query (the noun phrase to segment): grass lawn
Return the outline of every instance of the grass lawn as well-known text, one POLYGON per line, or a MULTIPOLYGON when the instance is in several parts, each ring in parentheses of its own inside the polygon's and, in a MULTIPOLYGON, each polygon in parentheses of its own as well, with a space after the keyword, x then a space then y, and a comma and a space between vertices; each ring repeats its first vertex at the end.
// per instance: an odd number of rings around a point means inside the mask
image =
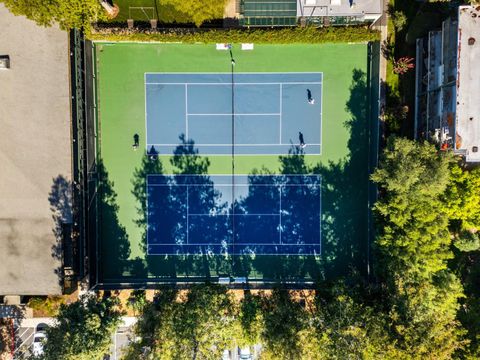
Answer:
POLYGON ((114 4, 118 6, 120 11, 116 18, 111 20, 113 22, 124 22, 128 19, 147 22, 151 19, 157 19, 161 22, 166 23, 194 23, 198 21, 201 23, 205 20, 222 19, 225 6, 226 0, 205 0, 201 2, 194 0, 136 0, 114 0, 114 4))
MULTIPOLYGON (((364 271, 368 249, 369 219, 368 204, 369 190, 368 171, 372 155, 370 139, 371 121, 370 103, 375 103, 370 94, 368 44, 278 45, 256 45, 254 51, 236 51, 240 46, 234 45, 237 72, 323 72, 322 155, 290 156, 289 164, 301 173, 306 165, 314 172, 322 176, 322 256, 237 256, 226 258, 222 256, 147 256, 145 250, 144 193, 136 185, 144 183, 144 175, 161 169, 165 173, 172 173, 171 156, 160 156, 160 163, 150 169, 143 151, 132 151, 132 133, 140 136, 140 150, 145 137, 145 97, 144 72, 230 72, 230 63, 225 52, 217 51, 213 45, 118 43, 97 42, 95 46, 96 62, 99 162, 101 170, 100 242, 99 250, 100 282, 119 282, 170 281, 221 276, 247 276, 251 279, 267 280, 290 279, 311 281, 346 274, 352 265, 364 271)), ((263 168, 275 173, 281 173, 279 156, 237 156, 235 160, 236 173, 251 174, 253 170, 263 168)), ((210 156, 208 174, 228 174, 231 170, 231 158, 227 156, 210 156)))

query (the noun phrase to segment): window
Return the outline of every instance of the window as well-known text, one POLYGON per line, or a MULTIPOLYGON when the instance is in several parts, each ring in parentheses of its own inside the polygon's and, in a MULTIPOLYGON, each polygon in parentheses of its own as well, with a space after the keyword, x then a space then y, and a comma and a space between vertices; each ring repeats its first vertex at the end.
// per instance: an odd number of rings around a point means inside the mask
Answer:
POLYGON ((9 69, 10 67, 10 60, 9 55, 0 55, 0 70, 5 69, 9 69))

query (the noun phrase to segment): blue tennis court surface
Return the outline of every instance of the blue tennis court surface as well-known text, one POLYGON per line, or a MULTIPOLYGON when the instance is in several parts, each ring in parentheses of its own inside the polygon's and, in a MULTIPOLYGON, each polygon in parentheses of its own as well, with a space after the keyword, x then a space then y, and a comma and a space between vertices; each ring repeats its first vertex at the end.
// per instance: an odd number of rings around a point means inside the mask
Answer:
POLYGON ((167 175, 147 175, 147 250, 149 255, 207 254, 239 255, 243 254, 272 255, 318 255, 321 251, 321 180, 319 175, 167 175))
POLYGON ((322 73, 233 73, 192 73, 145 73, 147 153, 172 154, 179 141, 179 137, 182 133, 189 139, 193 139, 200 153, 206 155, 231 155, 233 141, 235 146, 235 154, 254 155, 277 155, 286 154, 292 145, 301 146, 300 132, 303 136, 304 150, 306 154, 321 154, 322 78, 322 73), (234 135, 232 139, 232 125, 234 135))

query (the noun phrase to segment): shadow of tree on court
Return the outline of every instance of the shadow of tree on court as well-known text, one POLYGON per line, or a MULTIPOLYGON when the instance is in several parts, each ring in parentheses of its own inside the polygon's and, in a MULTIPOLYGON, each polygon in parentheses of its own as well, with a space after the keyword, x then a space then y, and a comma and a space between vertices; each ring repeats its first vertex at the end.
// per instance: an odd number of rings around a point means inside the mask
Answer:
MULTIPOLYGON (((230 273, 225 257, 213 255, 214 251, 209 253, 207 244, 219 243, 218 236, 226 233, 225 224, 212 222, 208 216, 199 217, 197 222, 188 226, 189 235, 197 237, 203 245, 194 250, 185 247, 186 243, 186 201, 182 200, 183 195, 183 188, 176 185, 182 181, 184 175, 205 175, 196 177, 194 181, 207 186, 203 186, 204 191, 196 191, 191 188, 189 203, 196 207, 198 211, 207 214, 209 209, 215 208, 222 211, 217 205, 219 195, 213 187, 208 172, 210 164, 209 159, 199 155, 193 140, 187 139, 183 134, 179 136, 180 143, 174 151, 174 156, 170 160, 174 176, 164 176, 164 168, 159 157, 151 152, 143 156, 141 166, 135 170, 132 182, 133 187, 132 191, 138 202, 136 224, 141 228, 143 249, 146 257, 144 264, 147 267, 142 269, 140 260, 136 260, 136 268, 132 268, 132 272, 135 277, 145 276, 175 279, 179 277, 198 277, 208 279, 212 276, 216 276, 219 271, 226 274, 230 273), (149 231, 153 234, 170 232, 170 237, 175 244, 175 255, 148 255, 147 235, 149 231), (162 184, 161 190, 157 187, 147 188, 147 175, 157 174, 155 181, 162 184), (151 191, 148 196, 155 201, 149 201, 147 208, 147 191, 151 191)), ((155 239, 150 239, 149 244, 155 246, 155 239)))
MULTIPOLYGON (((198 216, 195 222, 190 223, 187 230, 191 239, 193 238, 205 245, 200 247, 193 253, 183 255, 177 269, 183 274, 201 274, 207 281, 213 276, 230 274, 230 262, 224 245, 217 251, 209 248, 208 244, 225 244, 229 239, 219 239, 229 235, 229 218, 225 216, 198 216)), ((193 139, 186 139, 185 134, 180 134, 180 143, 174 151, 174 157, 170 161, 177 179, 183 175, 197 175, 193 181, 203 186, 191 188, 189 206, 196 209, 197 213, 206 214, 212 209, 219 213, 224 213, 226 204, 221 204, 220 195, 214 188, 212 180, 208 176, 210 161, 206 156, 200 156, 193 139)))
POLYGON ((368 95, 369 87, 366 73, 354 68, 349 100, 346 105, 346 109, 352 117, 344 124, 351 134, 348 142, 349 154, 346 158, 336 163, 319 164, 313 171, 322 175, 322 229, 323 257, 325 261, 326 276, 330 278, 348 274, 353 267, 365 274, 369 224, 368 219, 369 169, 369 143, 370 129, 368 95))
MULTIPOLYGON (((239 256, 234 270, 238 273, 244 270, 243 276, 255 277, 257 272, 265 279, 281 283, 291 280, 299 281, 310 278, 317 279, 322 277, 322 270, 319 256, 312 253, 299 251, 298 254, 285 255, 279 254, 251 256, 247 255, 239 256)), ((313 205, 318 198, 318 187, 307 186, 303 187, 287 187, 282 191, 288 191, 292 194, 283 194, 293 203, 288 207, 282 208, 283 212, 294 215, 290 220, 284 215, 285 223, 282 222, 282 239, 286 236, 289 244, 308 244, 312 243, 307 239, 310 226, 319 220, 313 217, 320 212, 313 205)), ((311 181, 309 175, 315 174, 305 161, 305 155, 302 149, 292 145, 288 155, 279 157, 280 167, 280 173, 286 175, 298 175, 291 179, 287 177, 281 183, 297 182, 308 185, 311 181)), ((253 175, 259 173, 265 175, 272 174, 268 170, 252 170, 253 175)), ((272 202, 271 206, 278 206, 278 200, 272 202)), ((257 202, 258 199, 251 199, 257 202)))
POLYGON ((102 159, 98 159, 97 167, 98 177, 98 185, 99 209, 98 222, 103 225, 100 228, 100 238, 101 240, 99 245, 101 248, 99 254, 104 256, 98 259, 98 263, 103 269, 98 272, 106 278, 113 278, 117 279, 122 277, 125 271, 128 271, 128 260, 131 250, 128 235, 124 226, 120 224, 118 217, 119 207, 117 203, 117 194, 114 189, 114 183, 110 180, 106 169, 102 159))
MULTIPOLYGON (((369 169, 369 86, 366 73, 356 68, 352 74, 352 82, 346 108, 351 117, 344 124, 350 135, 348 142, 349 155, 339 161, 323 163, 312 166, 307 164, 303 150, 293 146, 288 155, 279 156, 280 172, 285 175, 321 174, 321 228, 322 250, 321 255, 260 255, 253 252, 242 255, 220 254, 216 251, 208 251, 209 245, 222 243, 232 232, 229 222, 232 217, 220 198, 208 174, 210 163, 208 158, 200 156, 193 140, 181 135, 179 144, 170 160, 174 175, 162 180, 168 187, 155 195, 149 194, 156 199, 146 209, 146 174, 163 174, 163 167, 157 156, 144 156, 140 168, 136 170, 133 181, 133 192, 139 202, 138 211, 138 225, 144 229, 142 240, 145 248, 147 227, 169 229, 174 232, 170 235, 175 242, 176 255, 147 255, 146 263, 149 276, 175 279, 196 277, 202 280, 217 276, 244 276, 282 282, 303 279, 320 281, 346 275, 357 269, 363 274, 365 269, 369 223, 368 219, 369 169), (177 184, 186 175, 199 175, 189 180, 205 186, 197 194, 193 191, 194 199, 189 199, 189 206, 197 206, 200 214, 207 215, 213 210, 217 214, 227 210, 226 217, 205 216, 195 220, 193 225, 186 223, 185 195, 177 184), (184 248, 187 229, 190 236, 196 238, 202 245, 195 250, 184 248), (147 211, 150 220, 147 225, 147 211)), ((304 216, 292 225, 295 229, 287 232, 299 237, 291 242, 307 243, 298 234, 308 232, 307 226, 315 212, 310 203, 316 196, 312 189, 303 200, 288 211, 304 216)), ((274 207, 278 203, 272 194, 251 190, 235 203, 235 213, 247 212, 254 213, 257 205, 274 207)), ((251 236, 247 229, 258 227, 259 233, 268 234, 277 225, 267 224, 265 219, 258 219, 262 224, 243 223, 246 236, 251 236)), ((249 186, 255 184, 257 176, 270 174, 266 169, 253 170, 249 176, 249 186)), ((307 181, 308 177, 303 175, 302 181, 307 181)))
POLYGON ((350 90, 350 96, 345 107, 352 117, 344 123, 350 134, 348 142, 349 156, 336 162, 323 163, 312 166, 307 164, 302 150, 297 147, 292 147, 288 155, 279 157, 281 174, 321 174, 321 224, 322 256, 271 256, 241 257, 235 268, 236 272, 245 271, 244 275, 252 277, 259 273, 263 278, 283 282, 294 279, 310 279, 320 281, 350 274, 354 268, 365 274, 368 235, 368 227, 369 157, 369 139, 370 131, 369 122, 367 73, 354 68, 350 90))
MULTIPOLYGON (((64 246, 71 250, 72 250, 71 238, 72 222, 72 183, 61 174, 54 178, 48 199, 50 204, 50 209, 52 213, 52 217, 54 224, 53 232, 57 242, 52 246, 51 251, 52 257, 60 262, 60 266, 53 271, 58 276, 60 285, 63 286, 64 281, 63 276, 62 264, 64 260, 64 246)), ((72 255, 69 250, 65 255, 72 255)), ((72 258, 67 260, 74 260, 72 258)))

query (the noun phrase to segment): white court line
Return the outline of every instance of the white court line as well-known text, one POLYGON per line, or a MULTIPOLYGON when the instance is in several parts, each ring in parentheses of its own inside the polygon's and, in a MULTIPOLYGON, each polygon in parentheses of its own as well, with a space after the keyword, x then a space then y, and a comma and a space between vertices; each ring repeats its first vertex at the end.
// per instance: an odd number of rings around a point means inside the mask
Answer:
MULTIPOLYGON (((235 174, 235 176, 244 176, 267 177, 319 177, 319 178, 323 175, 319 174, 254 174, 235 174)), ((147 178, 150 177, 202 177, 206 175, 199 174, 176 174, 173 173, 169 174, 147 174, 147 178)), ((230 174, 212 174, 208 176, 227 176, 229 177, 233 174, 229 173, 230 174)))
POLYGON ((144 89, 145 107, 145 135, 146 133, 145 140, 145 147, 147 154, 148 152, 148 126, 147 128, 148 123, 148 119, 147 102, 147 93, 146 78, 146 74, 144 74, 144 78, 145 84, 144 89))
POLYGON ((280 84, 280 92, 279 96, 280 100, 280 108, 279 121, 280 125, 279 134, 279 143, 283 142, 282 141, 282 122, 283 104, 283 99, 282 101, 283 93, 283 84, 280 84))
POLYGON ((282 114, 278 113, 230 113, 187 113, 187 116, 229 116, 233 115, 246 116, 279 116, 282 114))
MULTIPOLYGON (((260 144, 254 143, 256 144, 243 144, 235 143, 235 146, 289 146, 289 147, 293 144, 289 143, 276 143, 260 144)), ((230 146, 233 144, 213 144, 195 143, 196 148, 197 147, 204 146, 213 146, 211 147, 220 146, 230 146)), ((174 144, 148 144, 151 146, 156 146, 160 147, 167 146, 175 146, 175 147, 179 145, 178 143, 174 144)), ((322 144, 316 143, 308 143, 305 145, 310 146, 319 146, 322 144)), ((260 154, 258 155, 262 155, 264 154, 260 154)))
POLYGON ((194 213, 190 213, 186 216, 210 216, 208 217, 217 216, 225 216, 223 217, 232 216, 278 216, 281 214, 240 214, 236 213, 230 214, 206 214, 198 213, 200 214, 194 213))
MULTIPOLYGON (((229 75, 232 73, 230 72, 145 72, 145 74, 152 75, 160 75, 164 74, 171 75, 194 74, 196 75, 207 74, 222 74, 229 75)), ((240 72, 235 74, 311 74, 322 75, 322 80, 323 78, 323 72, 240 72)))
POLYGON ((185 116, 185 120, 186 132, 185 130, 186 135, 186 139, 188 142, 189 136, 188 138, 189 133, 188 135, 189 128, 188 123, 188 86, 189 85, 185 84, 185 112, 187 115, 185 116))
MULTIPOLYGON (((321 91, 320 108, 320 143, 321 141, 320 148, 320 155, 322 155, 323 134, 323 112, 324 114, 323 100, 324 88, 323 83, 320 90, 321 91)), ((322 75, 322 80, 323 78, 323 73, 322 75)))
POLYGON ((153 187, 193 187, 191 188, 200 187, 233 187, 231 186, 240 187, 275 187, 275 188, 283 186, 284 187, 320 187, 320 184, 280 184, 282 185, 274 184, 237 184, 239 183, 231 184, 217 184, 212 184, 156 184, 149 184, 146 186, 153 187))
MULTIPOLYGON (((266 243, 242 243, 234 242, 235 246, 239 245, 244 246, 270 246, 268 247, 275 246, 296 246, 300 247, 307 246, 313 246, 317 247, 320 245, 316 244, 288 244, 266 243)), ((223 246, 219 243, 195 243, 187 244, 167 243, 163 243, 161 244, 151 244, 148 246, 180 246, 178 247, 185 246, 223 246)), ((227 243, 226 247, 230 246, 233 246, 233 243, 227 243)), ((284 255, 288 255, 286 254, 281 254, 284 255)))
POLYGON ((322 214, 323 216, 322 209, 322 186, 321 188, 322 182, 322 177, 319 177, 319 183, 320 181, 319 188, 319 232, 319 252, 321 255, 322 251, 322 214))
POLYGON ((279 194, 280 192, 279 201, 279 243, 282 244, 282 189, 283 188, 279 187, 279 194))
MULTIPOLYGON (((275 177, 315 177, 320 178, 323 176, 320 174, 254 174, 256 175, 250 174, 235 174, 235 176, 240 177, 240 176, 245 177, 251 176, 260 177, 266 176, 275 177)), ((150 177, 173 177, 177 178, 184 177, 202 177, 206 175, 192 174, 147 174, 147 179, 150 177)), ((232 176, 232 174, 214 174, 209 176, 213 176, 217 177, 219 176, 227 178, 232 176)))
MULTIPOLYGON (((228 85, 232 85, 232 82, 193 82, 146 82, 145 85, 187 85, 191 86, 196 85, 202 86, 204 85, 219 86, 228 85)), ((260 85, 277 85, 281 84, 304 85, 322 85, 322 82, 265 82, 261 83, 251 82, 239 83, 235 82, 234 85, 253 85, 257 86, 260 85)))

